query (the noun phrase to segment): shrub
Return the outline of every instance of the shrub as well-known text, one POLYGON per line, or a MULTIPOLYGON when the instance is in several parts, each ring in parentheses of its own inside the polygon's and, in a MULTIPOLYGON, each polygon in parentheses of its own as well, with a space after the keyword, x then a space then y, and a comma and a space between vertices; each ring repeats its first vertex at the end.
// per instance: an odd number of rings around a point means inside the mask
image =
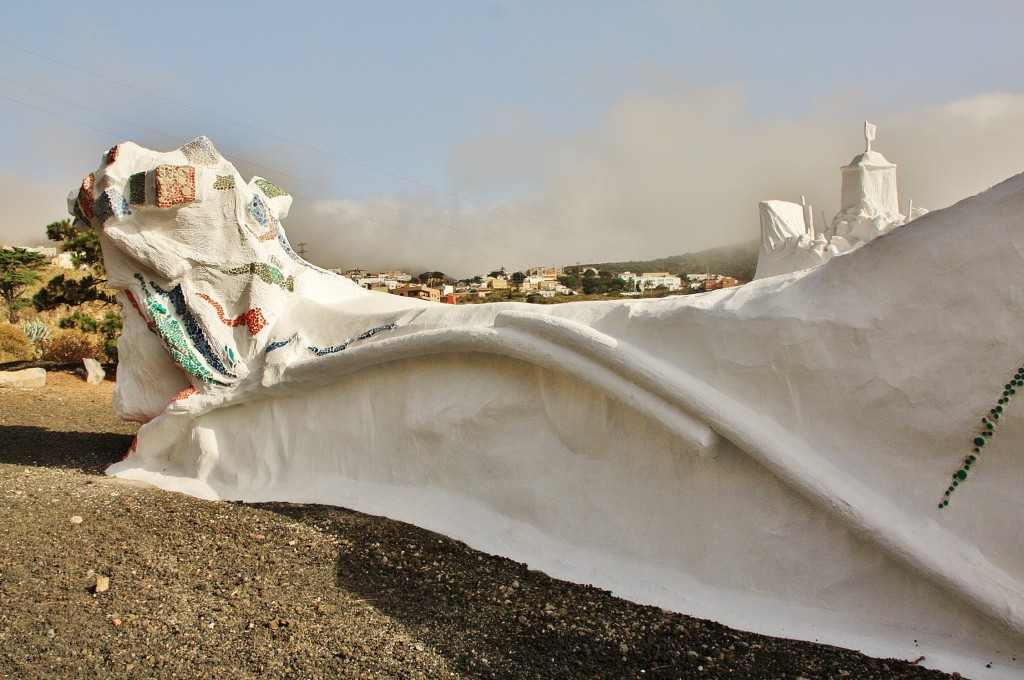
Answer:
POLYGON ((21 329, 32 342, 37 344, 49 339, 52 334, 50 329, 40 318, 34 318, 21 325, 21 329))
POLYGON ((97 331, 97 322, 92 316, 83 313, 79 310, 75 310, 72 314, 63 317, 59 320, 58 324, 61 329, 68 329, 77 328, 85 332, 90 333, 97 331))
POLYGON ((1 324, 0 329, 0 363, 4 363, 16 361, 29 360, 33 358, 35 354, 34 345, 27 335, 19 328, 12 324, 1 324))
POLYGON ((105 359, 101 342, 77 329, 63 329, 53 334, 51 338, 41 344, 42 356, 43 360, 61 363, 70 363, 79 362, 84 358, 89 357, 99 360, 105 359))

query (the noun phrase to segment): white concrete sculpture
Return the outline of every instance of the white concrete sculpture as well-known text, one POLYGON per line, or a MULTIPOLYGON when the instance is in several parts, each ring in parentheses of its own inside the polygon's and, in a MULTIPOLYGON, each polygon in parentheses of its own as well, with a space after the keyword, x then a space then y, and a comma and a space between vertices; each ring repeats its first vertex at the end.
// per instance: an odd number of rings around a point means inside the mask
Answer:
POLYGON ((123 416, 144 422, 131 453, 109 473, 208 498, 328 503, 404 519, 571 580, 593 583, 627 597, 757 631, 833 643, 983 677, 1014 677, 1024 660, 1024 470, 1018 445, 1024 433, 1024 408, 1015 394, 1024 387, 1024 229, 1024 175, 943 211, 937 211, 822 267, 699 296, 539 306, 506 303, 456 307, 370 292, 307 263, 292 251, 282 225, 291 197, 260 177, 247 184, 206 138, 200 138, 171 153, 156 153, 127 142, 113 148, 70 201, 73 212, 99 229, 108 275, 125 307, 115 405, 123 416))
POLYGON ((755 279, 782 274, 819 266, 835 255, 850 251, 903 224, 904 220, 898 209, 896 166, 870 147, 876 136, 876 126, 864 121, 865 151, 854 158, 849 165, 842 167, 841 206, 839 213, 834 217, 827 233, 809 233, 806 238, 792 238, 813 231, 809 226, 799 227, 793 208, 785 208, 786 214, 791 214, 789 231, 801 233, 780 236, 778 229, 765 224, 780 219, 780 205, 795 206, 782 201, 769 201, 760 203, 762 240, 755 279))
POLYGON ((834 239, 841 238, 852 247, 865 243, 890 230, 903 224, 905 218, 899 213, 898 204, 896 166, 888 161, 881 153, 871 149, 871 142, 875 137, 875 126, 865 122, 866 151, 854 158, 849 165, 842 167, 841 209, 832 221, 831 229, 834 239))
POLYGON ((819 266, 838 253, 837 249, 829 244, 823 233, 814 233, 813 226, 808 223, 809 206, 783 201, 774 200, 760 202, 761 243, 755 280, 819 266))

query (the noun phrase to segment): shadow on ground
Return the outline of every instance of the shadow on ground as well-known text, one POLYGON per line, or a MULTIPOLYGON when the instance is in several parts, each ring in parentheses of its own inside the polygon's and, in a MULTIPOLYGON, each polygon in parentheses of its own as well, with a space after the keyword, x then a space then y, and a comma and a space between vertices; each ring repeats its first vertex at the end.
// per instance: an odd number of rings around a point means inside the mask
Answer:
POLYGON ((108 466, 120 460, 131 446, 133 435, 128 434, 56 431, 36 426, 0 426, 0 463, 79 470, 89 474, 102 474, 108 466))
POLYGON ((625 601, 597 588, 561 582, 511 560, 481 554, 462 543, 416 527, 337 508, 276 504, 260 506, 337 536, 341 546, 335 567, 337 586, 362 597, 380 611, 401 622, 415 638, 446 658, 452 670, 473 677, 667 677, 794 678, 841 677, 843 670, 855 677, 947 677, 904 662, 882 662, 849 650, 746 633, 715 623, 625 601))

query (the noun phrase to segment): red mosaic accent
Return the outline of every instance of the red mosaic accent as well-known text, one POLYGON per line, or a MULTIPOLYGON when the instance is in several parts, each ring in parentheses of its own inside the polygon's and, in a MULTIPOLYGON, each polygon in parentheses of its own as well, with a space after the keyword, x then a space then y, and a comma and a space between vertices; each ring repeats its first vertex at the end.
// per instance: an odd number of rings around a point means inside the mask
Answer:
POLYGON ((116 145, 109 150, 106 155, 106 162, 108 165, 114 163, 117 159, 119 152, 120 145, 116 145))
POLYGON ((86 218, 91 220, 94 217, 93 210, 94 199, 93 192, 95 185, 95 174, 92 173, 83 179, 82 185, 79 191, 77 202, 81 212, 86 218))
POLYGON ((267 325, 267 321, 259 308, 253 308, 246 312, 245 316, 247 325, 251 335, 256 335, 267 325))
POLYGON ((156 203, 158 207, 166 208, 181 204, 194 202, 196 193, 195 188, 195 170, 194 166, 159 165, 155 170, 156 203))
POLYGON ((127 452, 126 452, 121 460, 126 460, 130 455, 136 451, 138 440, 137 436, 135 436, 127 452))
POLYGON ((130 290, 124 290, 126 296, 131 304, 147 324, 147 325, 151 330, 155 331, 156 327, 154 323, 143 311, 136 298, 130 290))
POLYGON ((191 396, 198 394, 198 392, 195 387, 190 386, 180 392, 174 397, 172 398, 171 403, 177 402, 185 399, 191 396))
POLYGON ((197 293, 197 295, 211 304, 214 308, 221 322, 228 326, 232 327, 247 326, 251 335, 256 335, 267 325, 267 321, 259 308, 252 308, 245 313, 233 319, 226 316, 223 308, 216 300, 205 294, 201 293, 197 293))

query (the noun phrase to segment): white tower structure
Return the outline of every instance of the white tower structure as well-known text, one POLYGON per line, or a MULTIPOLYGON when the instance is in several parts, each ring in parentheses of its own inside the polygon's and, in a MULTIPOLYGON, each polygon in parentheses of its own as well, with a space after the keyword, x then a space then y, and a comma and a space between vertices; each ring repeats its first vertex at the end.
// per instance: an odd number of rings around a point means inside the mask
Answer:
POLYGON ((899 213, 897 187, 896 165, 888 161, 880 152, 871 149, 871 143, 875 138, 876 126, 865 121, 865 151, 854 158, 849 165, 842 167, 841 208, 831 224, 831 235, 845 239, 850 246, 869 241, 896 226, 903 224, 904 217, 899 213))

